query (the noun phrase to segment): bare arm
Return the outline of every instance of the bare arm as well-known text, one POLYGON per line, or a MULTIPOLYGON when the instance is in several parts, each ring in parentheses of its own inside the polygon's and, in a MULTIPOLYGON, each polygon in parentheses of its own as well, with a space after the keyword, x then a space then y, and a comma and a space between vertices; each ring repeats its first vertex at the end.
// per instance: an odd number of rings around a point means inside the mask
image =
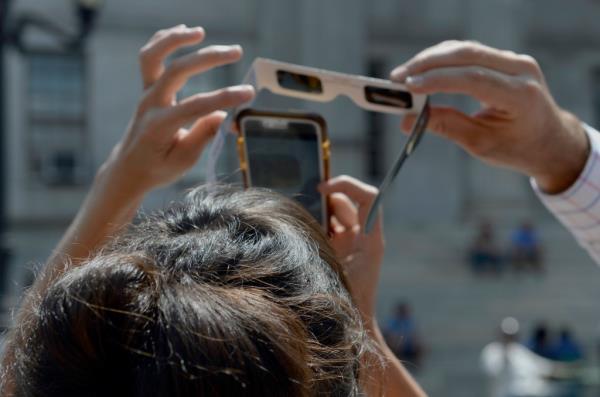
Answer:
POLYGON ((332 221, 331 242, 344 267, 344 272, 355 304, 361 315, 367 331, 375 344, 377 353, 366 354, 363 359, 362 374, 362 383, 368 396, 407 397, 424 397, 425 393, 404 367, 387 345, 378 326, 375 314, 376 297, 384 251, 384 239, 381 213, 371 233, 365 235, 360 226, 365 224, 369 209, 377 194, 377 189, 348 176, 340 176, 329 181, 320 187, 322 193, 329 194, 333 217, 332 221))
POLYGON ((385 341, 378 325, 376 324, 369 330, 380 351, 384 366, 380 367, 374 366, 368 375, 370 379, 367 390, 369 396, 404 397, 424 397, 426 394, 391 350, 385 341))
POLYGON ((14 343, 21 335, 20 328, 24 328, 37 302, 49 285, 72 267, 81 265, 85 260, 105 245, 113 236, 130 223, 146 193, 159 186, 164 186, 176 180, 196 162, 202 151, 225 117, 219 109, 236 106, 251 99, 254 94, 252 87, 231 87, 208 93, 196 95, 177 102, 176 94, 190 77, 212 68, 239 60, 243 51, 237 46, 218 46, 208 47, 179 58, 166 67, 163 63, 167 56, 183 46, 197 44, 204 38, 204 31, 200 28, 188 28, 182 25, 157 33, 142 49, 140 56, 142 75, 145 91, 126 133, 97 174, 92 187, 77 215, 31 288, 27 293, 17 314, 16 326, 9 338, 2 364, 1 395, 8 396, 15 394, 11 364, 14 360, 14 343), (192 122, 190 129, 183 127, 192 122))

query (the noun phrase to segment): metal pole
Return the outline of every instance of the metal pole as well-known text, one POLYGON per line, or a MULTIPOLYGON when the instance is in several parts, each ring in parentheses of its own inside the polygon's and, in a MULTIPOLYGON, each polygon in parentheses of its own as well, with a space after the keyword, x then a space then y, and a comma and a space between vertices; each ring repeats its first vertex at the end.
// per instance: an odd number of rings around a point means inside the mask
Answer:
POLYGON ((6 91, 5 80, 6 67, 5 69, 6 60, 5 51, 8 46, 8 31, 9 11, 11 0, 0 0, 0 298, 5 293, 7 269, 9 265, 9 255, 5 240, 6 224, 6 161, 5 150, 7 117, 6 116, 6 91))

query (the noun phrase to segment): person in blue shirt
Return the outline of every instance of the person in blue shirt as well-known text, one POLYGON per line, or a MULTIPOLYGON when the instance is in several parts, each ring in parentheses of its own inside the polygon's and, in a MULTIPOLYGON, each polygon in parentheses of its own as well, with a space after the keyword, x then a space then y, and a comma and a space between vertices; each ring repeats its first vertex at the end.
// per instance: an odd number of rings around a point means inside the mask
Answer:
POLYGON ((542 262, 541 247, 537 233, 532 224, 528 222, 524 222, 511 234, 511 250, 510 254, 512 261, 513 268, 518 271, 530 269, 530 270, 539 272, 542 271, 542 262))
POLYGON ((530 350, 540 356, 551 360, 555 360, 555 350, 551 342, 550 338, 550 334, 548 328, 545 324, 541 323, 534 328, 531 336, 529 340, 526 345, 530 350))
POLYGON ((410 306, 406 303, 399 303, 396 307, 393 317, 389 319, 384 329, 384 336, 390 347, 399 359, 407 361, 418 366, 421 362, 423 350, 420 339, 418 334, 415 320, 412 314, 410 306))
POLYGON ((558 340, 554 348, 553 354, 555 359, 559 361, 568 362, 575 362, 583 359, 583 352, 581 347, 573 335, 569 328, 563 327, 560 332, 558 340))

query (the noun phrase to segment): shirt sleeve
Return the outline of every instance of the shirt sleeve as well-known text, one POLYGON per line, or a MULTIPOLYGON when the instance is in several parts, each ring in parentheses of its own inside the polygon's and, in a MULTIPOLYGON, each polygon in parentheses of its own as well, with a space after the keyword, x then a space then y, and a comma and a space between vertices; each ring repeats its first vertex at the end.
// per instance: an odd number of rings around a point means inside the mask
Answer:
POLYGON ((531 182, 533 187, 537 194, 545 205, 575 237, 579 243, 588 251, 597 264, 600 264, 600 132, 585 124, 584 128, 588 136, 590 144, 590 153, 585 166, 577 181, 566 191, 556 195, 549 195, 542 192, 532 178, 531 182))

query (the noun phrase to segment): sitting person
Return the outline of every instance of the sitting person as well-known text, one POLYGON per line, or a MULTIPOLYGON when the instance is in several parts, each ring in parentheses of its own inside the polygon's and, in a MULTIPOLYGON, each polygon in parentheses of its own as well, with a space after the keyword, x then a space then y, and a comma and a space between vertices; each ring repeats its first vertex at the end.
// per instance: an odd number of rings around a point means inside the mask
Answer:
POLYGON ((564 327, 560 330, 558 339, 554 347, 554 357, 556 361, 569 362, 571 363, 580 361, 584 358, 583 351, 581 346, 571 331, 568 327, 564 327))
POLYGON ((530 269, 537 272, 541 272, 543 270, 542 263, 542 254, 539 239, 536 231, 532 224, 528 222, 524 222, 514 231, 511 237, 511 253, 512 263, 514 270, 519 271, 530 269))
POLYGON ((542 357, 553 360, 555 359, 553 345, 548 327, 543 323, 539 323, 533 330, 529 340, 527 343, 527 347, 533 352, 542 357))
POLYGON ((414 396, 425 395, 384 343, 375 318, 375 296, 383 254, 383 231, 381 218, 368 236, 360 231, 378 190, 349 177, 336 178, 320 186, 323 194, 329 195, 335 227, 328 236, 299 204, 265 190, 240 191, 230 187, 204 186, 191 191, 183 201, 133 224, 132 220, 146 192, 175 181, 193 165, 224 118, 222 108, 236 106, 253 98, 253 88, 242 86, 194 96, 177 102, 176 94, 189 77, 214 67, 237 61, 242 56, 240 47, 211 47, 180 57, 167 66, 162 62, 182 46, 199 43, 205 35, 203 29, 181 26, 158 32, 141 51, 141 66, 145 92, 126 134, 99 171, 85 203, 22 303, 4 351, 0 389, 1 396, 326 396, 355 396, 359 395, 414 396))
POLYGON ((418 367, 421 362, 423 350, 420 338, 417 329, 415 320, 411 312, 409 305, 405 303, 401 303, 396 306, 394 315, 387 323, 384 329, 384 335, 387 342, 392 350, 400 360, 408 362, 418 367))
POLYGON ((559 376, 565 370, 551 361, 536 354, 519 342, 519 331, 520 327, 518 322, 513 316, 503 319, 498 330, 497 339, 485 346, 481 353, 480 360, 483 371, 486 376, 489 390, 488 395, 492 397, 516 397, 555 396, 555 385, 551 382, 551 378, 559 376))
POLYGON ((481 274, 488 271, 498 275, 501 271, 501 259, 494 235, 494 231, 492 225, 488 222, 482 222, 479 226, 478 233, 470 250, 470 262, 473 272, 477 274, 481 274))

